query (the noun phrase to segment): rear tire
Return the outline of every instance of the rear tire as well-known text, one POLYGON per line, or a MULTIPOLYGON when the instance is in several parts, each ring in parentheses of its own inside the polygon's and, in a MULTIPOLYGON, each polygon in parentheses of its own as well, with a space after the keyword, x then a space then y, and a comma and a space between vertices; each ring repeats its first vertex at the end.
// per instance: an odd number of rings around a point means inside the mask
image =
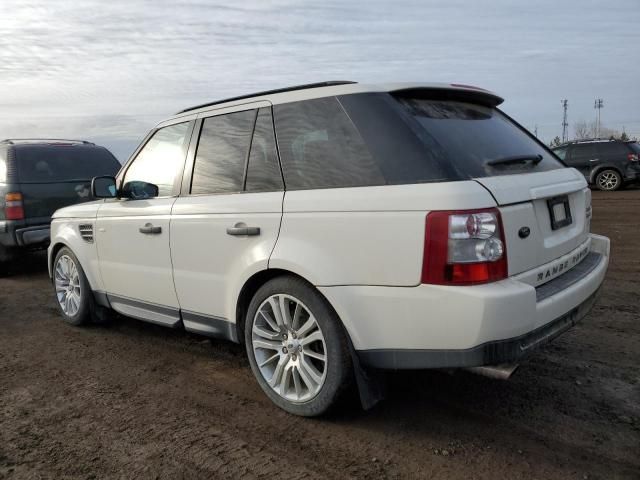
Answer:
POLYGON ((620 174, 615 170, 611 169, 606 169, 601 171, 597 174, 595 182, 596 186, 599 190, 606 191, 614 191, 620 189, 622 186, 622 178, 620 174))
POLYGON ((301 279, 290 276, 281 276, 268 281, 257 291, 250 303, 245 321, 245 344, 252 371, 263 391, 278 407, 292 414, 309 417, 321 415, 337 404, 353 380, 353 367, 346 336, 339 319, 324 297, 312 286, 301 279))
POLYGON ((91 288, 78 259, 69 248, 63 247, 58 252, 54 260, 52 269, 54 292, 57 306, 65 322, 78 327, 89 322, 96 307, 91 288))

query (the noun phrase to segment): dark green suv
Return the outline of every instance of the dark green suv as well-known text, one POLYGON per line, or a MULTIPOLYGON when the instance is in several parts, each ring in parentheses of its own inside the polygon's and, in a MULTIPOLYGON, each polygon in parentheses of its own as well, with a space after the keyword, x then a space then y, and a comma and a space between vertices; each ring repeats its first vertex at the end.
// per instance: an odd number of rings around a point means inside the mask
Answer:
POLYGON ((0 141, 0 262, 7 261, 22 250, 46 248, 49 242, 49 227, 52 213, 62 207, 91 200, 91 179, 95 176, 117 174, 121 164, 106 148, 84 141, 67 140, 22 139, 0 141))

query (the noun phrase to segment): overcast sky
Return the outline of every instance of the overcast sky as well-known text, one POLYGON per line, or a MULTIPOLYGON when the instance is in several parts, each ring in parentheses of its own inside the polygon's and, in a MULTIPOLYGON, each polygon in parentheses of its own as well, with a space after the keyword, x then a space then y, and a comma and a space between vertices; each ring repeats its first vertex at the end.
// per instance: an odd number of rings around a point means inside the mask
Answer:
POLYGON ((547 141, 561 133, 561 98, 569 99, 569 123, 595 119, 594 98, 603 98, 602 124, 640 137, 640 0, 579 0, 507 1, 446 0, 280 1, 217 2, 202 0, 169 1, 37 0, 0 0, 0 137, 68 137, 94 140, 110 148, 122 162, 155 123, 181 109, 215 99, 282 86, 333 79, 347 79, 370 83, 381 81, 439 81, 475 84, 495 91, 506 99, 504 110, 547 141))

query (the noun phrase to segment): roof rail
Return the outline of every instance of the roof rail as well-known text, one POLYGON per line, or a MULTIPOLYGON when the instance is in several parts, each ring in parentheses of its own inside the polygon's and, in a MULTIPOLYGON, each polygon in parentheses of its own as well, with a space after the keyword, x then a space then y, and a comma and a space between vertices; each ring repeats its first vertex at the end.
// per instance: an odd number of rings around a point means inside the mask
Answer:
POLYGON ((288 87, 270 90, 243 95, 215 101, 199 105, 179 111, 177 115, 201 108, 238 100, 261 96, 266 95, 289 92, 292 91, 309 89, 358 83, 353 81, 343 81, 335 80, 333 81, 329 81, 292 86, 288 87))
POLYGON ((0 143, 13 145, 16 144, 22 144, 35 143, 33 144, 42 143, 66 143, 77 144, 94 145, 94 143, 89 141, 81 140, 62 139, 26 138, 20 138, 16 139, 7 139, 0 141, 0 143))

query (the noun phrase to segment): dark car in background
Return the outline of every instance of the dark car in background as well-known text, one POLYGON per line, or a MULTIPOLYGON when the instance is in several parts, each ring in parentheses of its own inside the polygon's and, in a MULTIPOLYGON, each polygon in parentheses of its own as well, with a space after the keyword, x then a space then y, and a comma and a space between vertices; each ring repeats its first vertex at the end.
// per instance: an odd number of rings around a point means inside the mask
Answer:
POLYGON ((86 141, 70 140, 18 139, 0 141, 0 262, 9 260, 22 250, 46 248, 49 242, 51 215, 58 209, 69 205, 91 200, 91 179, 96 176, 105 175, 115 175, 121 167, 119 161, 105 148, 86 141))
POLYGON ((553 149, 554 153, 569 166, 577 169, 583 174, 590 184, 601 190, 611 191, 619 189, 626 184, 640 180, 640 145, 636 142, 628 142, 617 140, 581 140, 563 144, 553 149))

